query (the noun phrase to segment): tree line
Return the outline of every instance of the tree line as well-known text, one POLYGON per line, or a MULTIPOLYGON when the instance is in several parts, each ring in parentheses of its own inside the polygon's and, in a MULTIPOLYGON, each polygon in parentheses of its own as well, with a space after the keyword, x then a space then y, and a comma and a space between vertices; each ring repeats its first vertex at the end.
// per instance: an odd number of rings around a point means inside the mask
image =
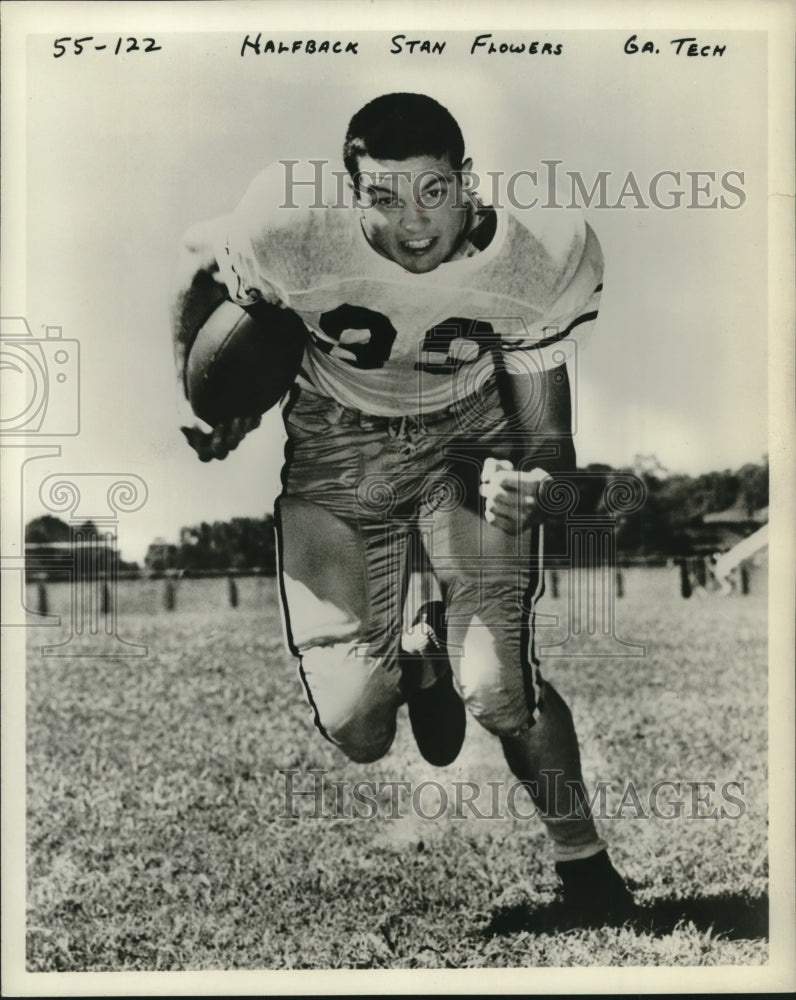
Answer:
MULTIPOLYGON (((704 552, 718 544, 716 532, 702 522, 705 515, 727 513, 727 523, 735 523, 741 536, 752 531, 769 501, 769 469, 767 456, 761 464, 747 463, 737 470, 714 471, 694 476, 669 473, 656 457, 638 455, 633 466, 619 469, 600 464, 585 466, 588 476, 577 482, 579 495, 577 516, 605 514, 605 488, 620 474, 632 473, 643 481, 646 497, 638 510, 616 516, 617 551, 620 558, 642 561, 674 559, 704 552)), ((553 542, 567 527, 559 523, 545 530, 553 542)))
POLYGON ((267 514, 262 518, 237 517, 227 521, 204 522, 181 529, 178 543, 171 544, 161 539, 155 540, 149 547, 145 557, 145 567, 152 573, 172 571, 196 572, 209 571, 261 572, 270 575, 276 574, 276 544, 273 515, 267 514))
MULTIPOLYGON (((633 465, 619 470, 604 464, 589 464, 582 471, 588 475, 573 478, 579 494, 575 516, 606 516, 605 489, 617 476, 632 473, 643 481, 647 497, 639 510, 616 517, 615 526, 618 558, 645 561, 679 558, 703 551, 712 544, 710 534, 704 531, 703 516, 729 510, 743 532, 743 518, 747 517, 750 531, 757 513, 769 503, 769 471, 767 457, 761 464, 749 463, 734 471, 708 472, 695 477, 669 473, 654 456, 636 456, 633 465)), ((268 512, 261 518, 235 517, 227 521, 204 522, 182 528, 177 543, 158 538, 149 545, 144 562, 146 571, 151 574, 222 572, 275 574, 277 562, 274 516, 268 512)), ((26 543, 38 543, 35 555, 28 553, 32 563, 46 555, 46 543, 70 541, 71 527, 56 517, 47 516, 30 521, 25 530, 26 543)), ((549 552, 566 551, 566 523, 560 522, 547 527, 546 546, 549 552)), ((121 569, 137 570, 137 564, 119 563, 121 569)))

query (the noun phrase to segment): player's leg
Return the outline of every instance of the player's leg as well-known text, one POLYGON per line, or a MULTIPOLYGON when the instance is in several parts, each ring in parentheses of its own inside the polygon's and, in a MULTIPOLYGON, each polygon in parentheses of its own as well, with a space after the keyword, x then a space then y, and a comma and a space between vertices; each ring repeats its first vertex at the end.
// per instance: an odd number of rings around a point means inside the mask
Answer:
POLYGON ((450 439, 449 496, 458 495, 457 502, 441 503, 431 513, 430 558, 440 581, 447 606, 448 649, 459 689, 471 714, 491 732, 500 738, 508 765, 528 789, 553 842, 555 858, 559 865, 603 855, 605 848, 588 809, 576 732, 568 706, 553 686, 542 679, 533 648, 533 615, 543 582, 541 528, 537 527, 512 536, 484 520, 479 492, 480 470, 484 457, 500 448, 501 423, 493 421, 492 429, 465 442, 450 439))
POLYGON ((565 899, 578 923, 626 919, 633 914, 633 900, 622 879, 611 864, 591 816, 583 780, 577 736, 569 708, 554 686, 542 679, 533 646, 534 608, 543 588, 542 528, 536 527, 512 536, 485 521, 478 496, 479 455, 463 454, 451 467, 459 488, 460 502, 433 511, 430 558, 439 578, 447 606, 448 649, 459 689, 472 715, 500 740, 510 770, 526 787, 552 840, 557 871, 564 884, 565 899))
POLYGON ((319 397, 299 398, 284 416, 289 435, 284 492, 277 504, 281 593, 289 646, 300 659, 300 673, 321 732, 353 760, 367 763, 385 754, 394 738, 397 709, 403 699, 398 654, 400 637, 400 592, 404 573, 405 539, 382 519, 365 517, 357 502, 357 486, 361 477, 361 433, 340 419, 340 407, 319 397))
POLYGON ((447 652, 447 635, 444 603, 425 550, 417 535, 413 533, 409 564, 411 571, 404 604, 404 631, 402 636, 400 660, 410 722, 417 746, 424 759, 435 766, 447 766, 455 760, 463 745, 466 729, 466 714, 463 703, 454 686, 450 661, 447 652))
POLYGON ((591 817, 582 774, 578 742, 570 710, 554 686, 542 679, 533 650, 533 617, 535 603, 541 591, 540 528, 525 532, 518 541, 484 522, 479 513, 464 506, 435 518, 434 555, 448 607, 448 649, 460 691, 470 712, 487 729, 499 737, 509 768, 527 789, 552 840, 557 871, 564 885, 564 896, 574 920, 582 924, 621 921, 634 915, 634 902, 621 877, 613 868, 591 817))
POLYGON ((607 922, 622 922, 635 916, 635 903, 622 877, 611 864, 605 844, 598 836, 586 804, 577 737, 569 708, 552 685, 540 679, 533 727, 513 734, 500 736, 507 763, 513 772, 522 782, 528 782, 533 800, 553 842, 557 873, 563 885, 564 899, 572 919, 581 924, 601 924, 607 922))
POLYGON ((605 848, 582 804, 583 795, 575 794, 583 785, 577 739, 570 712, 559 694, 541 679, 532 648, 532 616, 542 585, 540 548, 541 528, 534 528, 514 538, 483 520, 479 503, 472 499, 480 473, 477 462, 458 462, 454 473, 461 487, 462 501, 452 509, 434 511, 430 557, 443 587, 447 609, 448 649, 459 689, 471 714, 486 728, 500 738, 510 769, 527 786, 552 837, 557 859, 588 856, 605 848))
POLYGON ((373 595, 367 583, 369 552, 358 531, 319 505, 299 498, 281 497, 277 509, 280 543, 280 585, 288 644, 300 661, 299 672, 321 733, 353 760, 364 763, 380 758, 390 748, 395 732, 397 709, 402 700, 396 635, 380 643, 368 641, 374 618, 373 595))

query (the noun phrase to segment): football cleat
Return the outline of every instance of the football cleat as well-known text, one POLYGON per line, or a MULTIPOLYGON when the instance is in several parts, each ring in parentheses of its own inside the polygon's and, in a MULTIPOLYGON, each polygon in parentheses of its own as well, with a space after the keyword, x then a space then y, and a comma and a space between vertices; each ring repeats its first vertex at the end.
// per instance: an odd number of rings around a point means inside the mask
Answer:
POLYGON ((429 686, 415 688, 407 699, 410 722, 417 746, 424 759, 435 766, 447 766, 456 759, 464 742, 466 719, 464 704, 454 688, 452 670, 445 651, 444 604, 436 601, 424 604, 415 618, 412 631, 405 634, 402 640, 403 653, 402 660, 406 665, 435 670, 438 678, 429 686))
POLYGON ((622 876, 616 870, 604 850, 588 858, 556 863, 555 868, 563 887, 563 903, 572 924, 585 927, 612 925, 617 926, 636 919, 639 915, 638 907, 622 876))

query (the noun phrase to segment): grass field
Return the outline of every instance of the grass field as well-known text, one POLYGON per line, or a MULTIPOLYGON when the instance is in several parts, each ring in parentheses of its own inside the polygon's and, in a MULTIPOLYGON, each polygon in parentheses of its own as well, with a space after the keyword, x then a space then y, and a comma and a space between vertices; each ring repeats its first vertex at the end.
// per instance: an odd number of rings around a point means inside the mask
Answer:
MULTIPOLYGON (((564 929, 559 910, 550 848, 538 817, 521 818, 530 803, 518 797, 514 811, 501 805, 510 783, 497 740, 469 720, 465 746, 455 765, 435 771, 419 757, 404 713, 395 743, 385 759, 366 767, 349 763, 314 730, 293 660, 284 652, 273 579, 239 580, 239 607, 229 607, 225 580, 182 581, 173 612, 163 610, 163 581, 120 584, 118 632, 125 640, 148 644, 148 656, 139 658, 42 658, 39 647, 67 637, 67 628, 30 628, 27 673, 28 970, 51 971, 345 968, 438 968, 615 965, 735 965, 767 962, 766 595, 757 585, 748 597, 681 599, 674 570, 626 570, 624 598, 617 602, 617 634, 648 646, 644 658, 548 658, 545 672, 570 702, 581 740, 586 780, 605 783, 609 817, 599 824, 616 864, 631 878, 644 915, 635 928, 564 929), (376 794, 375 818, 355 818, 347 786, 329 783, 364 781, 427 784, 417 815, 390 785, 376 794), (455 790, 464 782, 501 782, 499 817, 483 802, 484 819, 456 807, 455 790), (313 818, 314 799, 294 800, 297 818, 286 818, 285 769, 296 769, 295 789, 311 789, 310 767, 327 771, 322 818, 313 818), (650 789, 663 780, 681 783, 660 792, 658 816, 649 814, 650 789), (735 806, 720 790, 734 781, 735 806)), ((68 587, 50 586, 50 611, 68 613, 68 587)), ((566 588, 558 599, 545 598, 541 611, 566 617, 566 588)))

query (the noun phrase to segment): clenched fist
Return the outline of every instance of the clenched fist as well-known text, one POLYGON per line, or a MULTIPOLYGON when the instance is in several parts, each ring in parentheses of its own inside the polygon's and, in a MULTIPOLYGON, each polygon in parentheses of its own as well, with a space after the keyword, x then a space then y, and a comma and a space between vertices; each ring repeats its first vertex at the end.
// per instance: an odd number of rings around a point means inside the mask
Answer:
POLYGON ((517 471, 509 460, 490 458, 485 460, 482 472, 480 493, 485 499, 485 518, 488 523, 496 525, 508 534, 515 534, 544 519, 539 503, 539 489, 546 480, 552 480, 552 476, 540 468, 524 471, 517 471))

